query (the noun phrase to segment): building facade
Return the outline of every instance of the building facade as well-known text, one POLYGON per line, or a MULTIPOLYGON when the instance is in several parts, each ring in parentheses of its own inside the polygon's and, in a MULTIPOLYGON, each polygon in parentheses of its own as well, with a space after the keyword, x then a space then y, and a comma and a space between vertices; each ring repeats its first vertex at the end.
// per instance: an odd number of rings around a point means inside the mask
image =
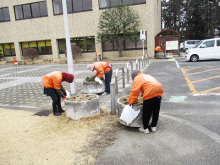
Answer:
MULTIPOLYGON (((17 59, 22 60, 23 50, 30 47, 36 48, 40 54, 39 59, 65 59, 65 55, 64 52, 66 48, 65 39, 65 34, 62 4, 62 0, 48 0, 44 1, 40 0, 18 0, 14 1, 6 0, 0 0, 0 53, 3 57, 4 60, 10 60, 16 55, 17 59)), ((149 57, 154 57, 155 39, 156 34, 161 31, 161 0, 67 0, 68 20, 71 43, 80 47, 82 51, 82 57, 94 57, 95 51, 101 51, 104 57, 111 58, 118 57, 119 55, 116 47, 111 43, 103 43, 97 41, 97 34, 99 18, 102 12, 109 7, 114 7, 117 3, 122 2, 127 4, 133 8, 140 15, 140 30, 146 30, 145 52, 148 53, 149 57)), ((142 56, 143 52, 142 42, 138 41, 125 45, 124 56, 142 56)))

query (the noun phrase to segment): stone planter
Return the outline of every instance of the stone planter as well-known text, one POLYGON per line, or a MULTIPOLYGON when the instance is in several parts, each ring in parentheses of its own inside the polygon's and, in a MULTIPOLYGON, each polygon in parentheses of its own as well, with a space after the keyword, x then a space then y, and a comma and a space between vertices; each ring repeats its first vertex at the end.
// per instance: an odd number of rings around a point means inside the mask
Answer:
POLYGON ((103 81, 102 80, 103 84, 104 85, 101 85, 97 82, 95 81, 89 82, 85 80, 83 82, 84 91, 82 92, 90 94, 96 94, 103 93, 105 90, 105 82, 103 81))
MULTIPOLYGON (((138 115, 131 124, 128 125, 124 122, 119 119, 119 121, 122 125, 133 127, 141 127, 143 125, 142 122, 143 106, 144 105, 133 105, 133 106, 132 108, 136 110, 139 110, 140 108, 140 113, 138 115)), ((119 117, 120 119, 121 114, 123 110, 126 105, 126 104, 121 103, 119 100, 122 98, 126 97, 128 96, 122 96, 124 97, 120 97, 117 101, 117 106, 119 117)))
MULTIPOLYGON (((80 118, 93 116, 99 114, 100 114, 99 97, 98 95, 93 94, 89 94, 89 96, 93 96, 94 98, 89 100, 79 101, 71 101, 68 99, 64 100, 64 103, 66 111, 66 116, 69 117, 74 120, 79 120, 80 118)), ((84 96, 87 94, 81 94, 76 97, 80 96, 84 96)))

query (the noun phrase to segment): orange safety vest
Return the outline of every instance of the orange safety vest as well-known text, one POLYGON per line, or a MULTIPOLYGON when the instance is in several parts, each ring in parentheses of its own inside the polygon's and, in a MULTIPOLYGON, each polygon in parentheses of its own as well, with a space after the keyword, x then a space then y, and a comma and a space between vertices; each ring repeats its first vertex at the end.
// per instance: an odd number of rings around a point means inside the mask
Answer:
POLYGON ((12 61, 14 63, 18 62, 18 59, 17 61, 14 57, 12 61))
POLYGON ((63 80, 63 76, 61 71, 55 71, 46 75, 42 78, 42 82, 44 87, 47 88, 61 89, 61 84, 63 80))
POLYGON ((96 50, 95 55, 96 57, 98 53, 99 53, 101 52, 97 51, 96 50))
POLYGON ((94 65, 94 69, 96 70, 96 74, 95 72, 94 77, 98 76, 96 77, 101 78, 102 78, 104 74, 109 72, 111 70, 112 64, 105 62, 95 62, 94 65))
POLYGON ((159 47, 158 45, 155 49, 155 51, 160 52, 162 52, 161 49, 160 45, 159 47))
POLYGON ((141 72, 137 74, 137 75, 134 79, 132 86, 132 91, 131 89, 130 95, 128 99, 128 101, 131 105, 132 104, 136 101, 138 97, 140 92, 142 93, 144 101, 145 100, 150 99, 157 96, 161 96, 162 98, 163 91, 162 84, 157 81, 156 79, 149 75, 145 74, 141 72))

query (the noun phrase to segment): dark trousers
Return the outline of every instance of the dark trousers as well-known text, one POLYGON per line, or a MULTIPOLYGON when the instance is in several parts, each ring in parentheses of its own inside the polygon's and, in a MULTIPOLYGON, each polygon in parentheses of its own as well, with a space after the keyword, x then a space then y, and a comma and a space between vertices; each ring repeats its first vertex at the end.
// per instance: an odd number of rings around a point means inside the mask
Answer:
POLYGON ((143 128, 146 129, 148 128, 149 122, 152 115, 152 120, 151 127, 156 127, 158 121, 160 109, 161 99, 163 99, 159 96, 153 98, 152 99, 144 100, 143 105, 143 128))
POLYGON ((58 112, 61 108, 62 110, 61 105, 61 99, 58 93, 56 91, 55 93, 57 97, 51 97, 52 101, 53 112, 58 112))
POLYGON ((106 87, 105 92, 109 94, 110 92, 110 86, 112 75, 112 67, 111 70, 107 73, 105 75, 105 83, 106 87))

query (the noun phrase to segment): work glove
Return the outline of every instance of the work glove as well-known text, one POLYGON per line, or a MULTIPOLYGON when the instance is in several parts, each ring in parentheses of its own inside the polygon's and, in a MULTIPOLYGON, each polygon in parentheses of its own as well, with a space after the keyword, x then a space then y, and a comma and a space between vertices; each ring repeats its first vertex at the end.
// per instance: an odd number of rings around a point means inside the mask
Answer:
POLYGON ((63 97, 62 98, 62 99, 66 99, 66 96, 65 96, 63 97))
POLYGON ((104 83, 99 79, 101 78, 95 77, 95 81, 99 83, 101 85, 104 83))

